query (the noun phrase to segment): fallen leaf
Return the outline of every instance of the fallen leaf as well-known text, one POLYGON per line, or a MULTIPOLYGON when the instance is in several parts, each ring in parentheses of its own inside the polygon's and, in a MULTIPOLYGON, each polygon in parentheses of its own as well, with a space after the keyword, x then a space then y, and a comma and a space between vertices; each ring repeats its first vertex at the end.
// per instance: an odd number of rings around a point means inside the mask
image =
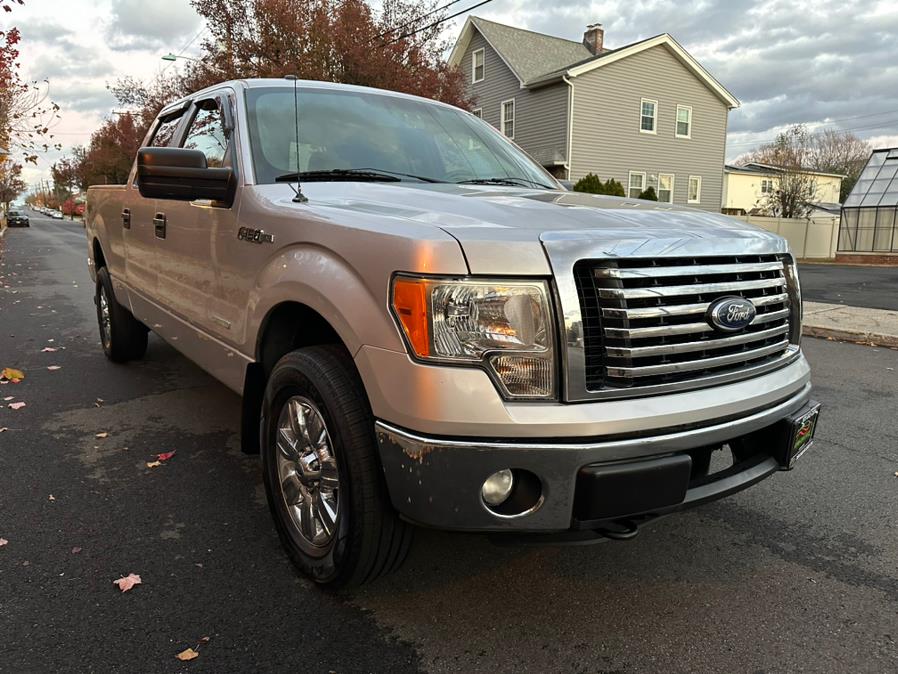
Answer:
POLYGON ((103 399, 99 398, 97 398, 95 402, 95 406, 99 408, 105 402, 103 399))
POLYGON ((0 547, 2 547, 8 544, 8 542, 6 539, 2 538, 0 538, 0 547))
POLYGON ((152 462, 147 462, 146 465, 147 468, 154 468, 158 467, 162 465, 162 462, 158 461, 154 461, 152 462))
POLYGON ((16 397, 14 396, 8 396, 3 398, 4 401, 10 401, 14 399, 16 397))
POLYGON ((82 550, 82 548, 80 547, 73 547, 71 551, 72 554, 79 554, 82 550))
POLYGON ((58 351, 58 349, 53 347, 46 347, 42 349, 41 352, 54 352, 58 351))
POLYGON ((204 636, 199 639, 199 644, 204 644, 202 645, 208 644, 210 640, 210 636, 204 636))
POLYGON ((113 581, 120 589, 123 592, 129 591, 134 586, 142 583, 141 576, 131 573, 127 577, 123 577, 113 581))
POLYGON ((61 366, 56 365, 52 365, 47 367, 47 370, 51 371, 55 371, 61 369, 61 366))
POLYGON ((188 648, 175 656, 182 661, 190 661, 197 658, 200 654, 192 648, 188 648))
POLYGON ((170 460, 175 454, 177 450, 158 454, 156 457, 159 462, 164 462, 170 460))
POLYGON ((8 406, 10 409, 17 410, 26 407, 26 403, 22 402, 17 402, 13 403, 9 403, 8 406))
POLYGON ((1 433, 5 432, 9 430, 7 427, 0 427, 0 433, 1 433))
POLYGON ((51 493, 48 498, 49 501, 54 501, 56 500, 54 496, 51 493))
POLYGON ((25 378, 25 374, 20 370, 15 369, 7 367, 0 371, 0 379, 5 379, 13 383, 18 383, 25 378))
POLYGON ((101 438, 99 439, 107 438, 109 434, 107 433, 109 432, 100 432, 95 435, 96 438, 101 438))

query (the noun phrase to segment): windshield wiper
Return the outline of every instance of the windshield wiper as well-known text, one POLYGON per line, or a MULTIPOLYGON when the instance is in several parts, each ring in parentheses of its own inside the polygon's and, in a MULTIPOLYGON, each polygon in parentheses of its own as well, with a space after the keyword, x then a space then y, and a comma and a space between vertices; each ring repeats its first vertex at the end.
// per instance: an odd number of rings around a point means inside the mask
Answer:
POLYGON ((360 180, 364 181, 401 182, 401 176, 425 182, 432 183, 441 182, 437 180, 421 176, 382 169, 368 168, 352 168, 348 169, 338 169, 307 171, 296 173, 288 173, 276 177, 274 182, 293 182, 298 178, 303 181, 323 181, 342 180, 351 181, 360 180))
POLYGON ((526 187, 530 186, 534 186, 545 189, 550 189, 550 187, 537 181, 533 181, 525 178, 513 177, 491 177, 489 178, 477 178, 460 181, 456 184, 490 184, 499 185, 522 186, 526 187))

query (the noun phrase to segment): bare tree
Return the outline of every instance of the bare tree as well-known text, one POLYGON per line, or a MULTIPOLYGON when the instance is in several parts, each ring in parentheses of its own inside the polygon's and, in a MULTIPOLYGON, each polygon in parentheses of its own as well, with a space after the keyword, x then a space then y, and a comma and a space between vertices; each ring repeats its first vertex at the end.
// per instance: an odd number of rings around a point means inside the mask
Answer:
POLYGON ((809 166, 812 155, 813 140, 804 125, 796 125, 779 134, 774 141, 739 159, 741 164, 754 163, 768 165, 777 176, 774 180, 773 189, 759 201, 758 207, 772 215, 788 218, 803 218, 809 215, 813 207, 817 191, 817 181, 809 166))
POLYGON ((825 129, 812 134, 808 161, 808 165, 815 170, 824 172, 841 174, 845 176, 842 181, 839 200, 843 203, 853 188, 873 149, 869 142, 861 139, 849 132, 831 129, 825 129))

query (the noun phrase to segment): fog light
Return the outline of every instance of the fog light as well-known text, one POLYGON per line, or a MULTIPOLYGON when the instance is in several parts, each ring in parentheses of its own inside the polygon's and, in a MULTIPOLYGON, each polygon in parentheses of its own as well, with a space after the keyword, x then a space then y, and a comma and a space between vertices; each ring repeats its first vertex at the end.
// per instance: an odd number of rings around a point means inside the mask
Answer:
POLYGON ((500 505, 505 502, 511 493, 514 483, 514 477, 511 469, 503 469, 493 474, 483 483, 482 490, 482 498, 487 505, 495 507, 500 505))

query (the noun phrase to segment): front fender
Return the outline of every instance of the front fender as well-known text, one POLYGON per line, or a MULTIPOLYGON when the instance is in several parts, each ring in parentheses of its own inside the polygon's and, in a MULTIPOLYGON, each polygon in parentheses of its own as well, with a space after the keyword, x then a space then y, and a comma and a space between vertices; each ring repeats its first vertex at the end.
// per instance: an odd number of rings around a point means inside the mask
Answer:
POLYGON ((261 270, 249 298, 248 336, 259 335, 265 320, 273 308, 285 302, 301 303, 318 312, 337 333, 353 357, 364 344, 401 352, 405 348, 388 309, 389 276, 385 276, 380 283, 367 281, 346 261, 330 250, 312 244, 296 244, 277 253, 261 270))

